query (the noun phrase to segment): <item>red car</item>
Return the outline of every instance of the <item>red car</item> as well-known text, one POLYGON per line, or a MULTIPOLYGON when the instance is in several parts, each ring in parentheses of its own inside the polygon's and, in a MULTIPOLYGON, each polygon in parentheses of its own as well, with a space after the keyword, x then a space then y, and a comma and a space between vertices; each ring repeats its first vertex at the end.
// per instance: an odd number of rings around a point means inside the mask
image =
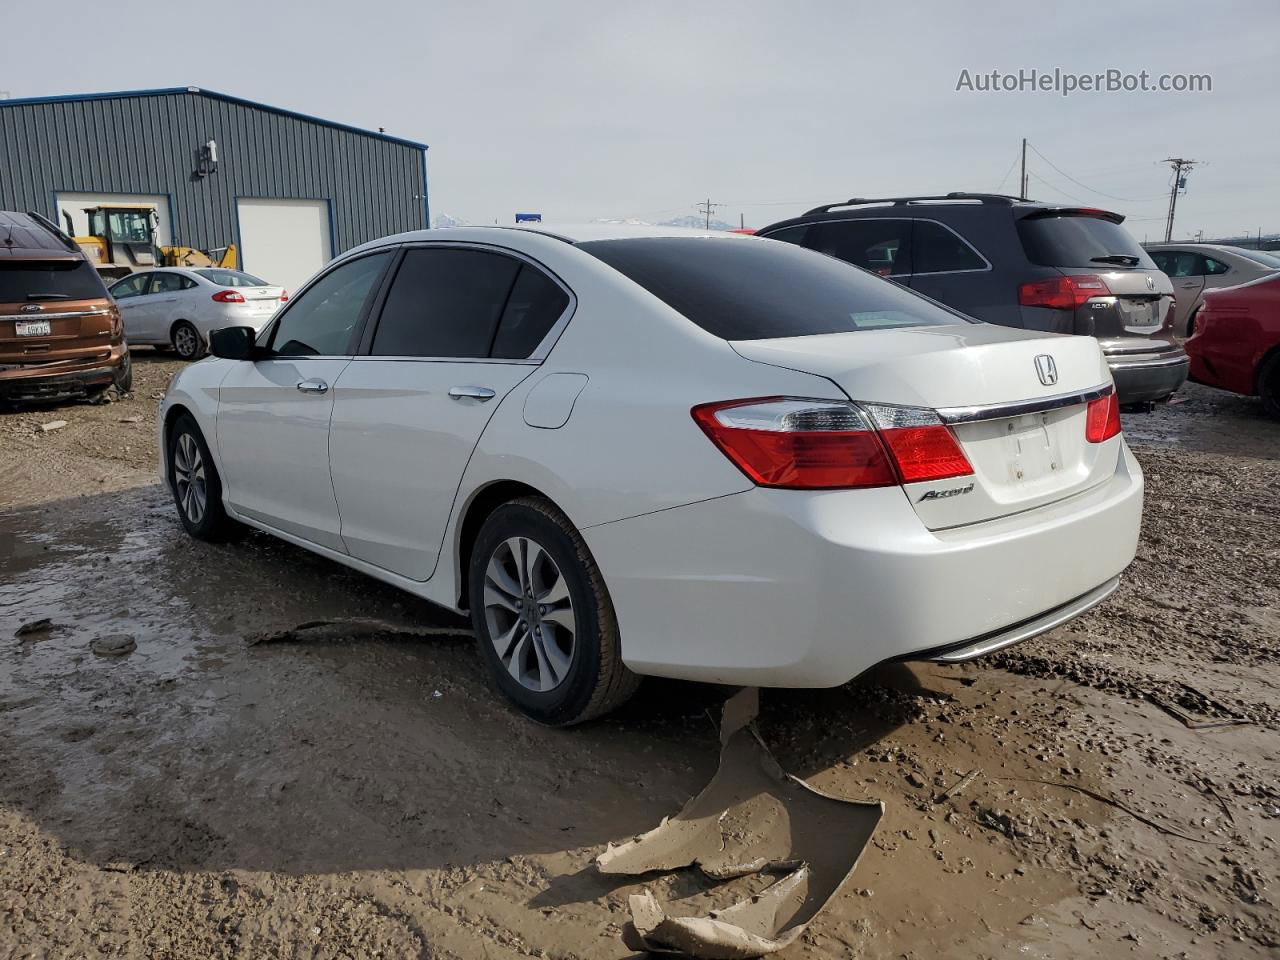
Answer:
POLYGON ((1261 397, 1264 407, 1271 416, 1280 418, 1280 277, 1271 276, 1233 287, 1207 291, 1192 336, 1184 345, 1191 360, 1190 377, 1195 381, 1245 395, 1261 397))

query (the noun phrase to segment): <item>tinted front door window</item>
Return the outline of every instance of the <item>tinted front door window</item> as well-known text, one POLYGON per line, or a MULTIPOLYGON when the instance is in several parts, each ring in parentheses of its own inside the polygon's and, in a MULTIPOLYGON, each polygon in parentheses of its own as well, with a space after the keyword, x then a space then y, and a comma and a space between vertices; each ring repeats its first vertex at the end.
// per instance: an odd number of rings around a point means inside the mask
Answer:
POLYGON ((373 292, 390 256, 390 251, 363 257, 339 266, 318 280, 284 313, 272 335, 271 346, 274 353, 283 356, 342 356, 350 353, 352 336, 367 301, 373 292))

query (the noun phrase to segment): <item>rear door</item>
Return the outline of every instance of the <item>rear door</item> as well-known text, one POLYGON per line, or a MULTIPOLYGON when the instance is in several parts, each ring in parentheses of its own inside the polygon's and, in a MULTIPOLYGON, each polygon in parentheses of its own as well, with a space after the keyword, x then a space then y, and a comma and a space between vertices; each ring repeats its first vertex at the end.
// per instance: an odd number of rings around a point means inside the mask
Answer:
POLYGON ((1167 248, 1150 254, 1158 268, 1168 276, 1173 284, 1176 301, 1175 331, 1182 331, 1193 308, 1199 304, 1204 285, 1204 258, 1194 252, 1167 248))
POLYGON ((993 268, 986 258, 970 243, 952 228, 934 220, 916 219, 912 235, 912 270, 910 285, 913 289, 940 302, 946 303, 973 316, 982 317, 990 292, 985 281, 993 268))
POLYGON ((485 427, 505 396, 537 367, 535 351, 553 325, 570 309, 571 295, 537 265, 500 250, 472 245, 425 244, 406 248, 375 320, 369 324, 361 354, 337 378, 329 444, 333 485, 342 519, 341 534, 349 554, 410 579, 424 581, 433 574, 462 473, 485 427))

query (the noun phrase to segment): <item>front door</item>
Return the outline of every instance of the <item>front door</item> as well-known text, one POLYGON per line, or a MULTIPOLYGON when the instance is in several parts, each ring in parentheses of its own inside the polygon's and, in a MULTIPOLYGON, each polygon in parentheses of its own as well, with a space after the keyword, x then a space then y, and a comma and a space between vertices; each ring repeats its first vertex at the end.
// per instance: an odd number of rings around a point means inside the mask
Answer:
POLYGON ((485 427, 508 393, 537 368, 532 355, 571 302, 567 292, 534 265, 491 249, 429 244, 406 249, 378 318, 366 338, 367 350, 343 370, 337 381, 329 442, 333 483, 342 519, 342 538, 351 555, 413 580, 426 581, 435 569, 462 474, 485 427))
POLYGON ((359 327, 392 254, 384 251, 345 262, 328 272, 302 292, 272 325, 265 339, 266 358, 237 363, 219 387, 217 439, 226 499, 237 513, 330 549, 343 551, 338 512, 329 470, 328 435, 334 400, 333 388, 354 353, 359 327))

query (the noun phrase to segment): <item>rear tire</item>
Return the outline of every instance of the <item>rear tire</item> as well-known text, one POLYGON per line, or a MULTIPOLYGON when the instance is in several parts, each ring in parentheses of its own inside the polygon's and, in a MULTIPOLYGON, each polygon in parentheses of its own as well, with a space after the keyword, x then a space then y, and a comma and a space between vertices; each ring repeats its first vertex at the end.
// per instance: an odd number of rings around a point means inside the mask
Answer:
POLYGON ((207 346, 197 330, 189 321, 181 320, 174 324, 171 333, 171 340, 174 350, 183 361, 193 361, 203 356, 207 350, 207 346))
POLYGON ((495 686, 531 719, 552 726, 567 726, 595 718, 619 706, 635 692, 640 679, 622 664, 617 619, 601 573, 579 533, 559 510, 541 497, 520 498, 500 506, 484 522, 474 544, 467 573, 472 620, 481 654, 495 686))
POLYGON ((1258 388, 1264 411, 1273 418, 1280 419, 1280 352, 1277 352, 1265 362, 1259 374, 1258 381, 1258 388))
POLYGON ((184 413, 175 420, 168 437, 168 481, 182 525, 192 537, 211 542, 219 542, 234 538, 244 529, 226 514, 222 501, 221 481, 208 447, 196 422, 190 415, 184 413))
POLYGON ((132 375, 131 352, 126 348, 121 365, 115 373, 114 385, 118 395, 123 396, 129 393, 132 388, 132 375))

